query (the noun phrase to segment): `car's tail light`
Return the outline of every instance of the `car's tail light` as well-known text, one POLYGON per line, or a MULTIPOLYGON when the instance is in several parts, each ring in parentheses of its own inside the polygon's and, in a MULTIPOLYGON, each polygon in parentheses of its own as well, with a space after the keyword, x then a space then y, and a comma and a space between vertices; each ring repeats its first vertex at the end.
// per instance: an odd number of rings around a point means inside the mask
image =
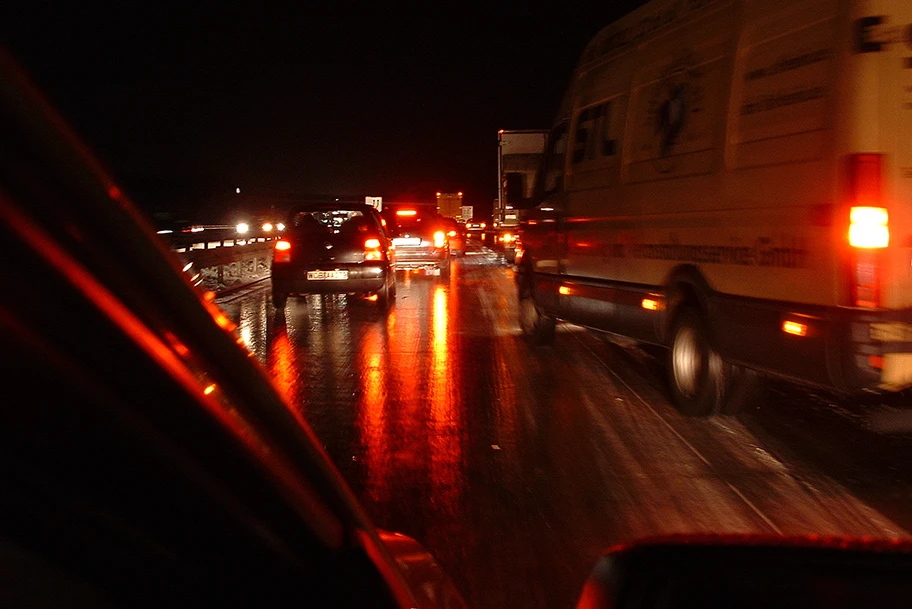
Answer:
POLYGON ((445 233, 441 231, 434 232, 434 244, 435 248, 443 248, 446 242, 446 237, 445 233))
POLYGON ((457 232, 455 230, 451 230, 446 234, 450 237, 455 237, 457 236, 457 232))
POLYGON ((382 260, 381 242, 375 238, 370 238, 365 241, 364 248, 365 246, 364 257, 364 261, 377 261, 382 260))
POLYGON ((398 210, 396 213, 397 216, 404 216, 409 217, 418 215, 416 210, 398 210))
POLYGON ((880 306, 881 287, 882 251, 889 246, 889 213, 882 195, 882 172, 883 154, 856 154, 849 157, 847 171, 848 197, 850 203, 848 241, 851 248, 850 256, 852 300, 855 306, 876 308, 880 306))
POLYGON ((290 262, 291 258, 290 251, 291 253, 291 243, 284 240, 276 240, 274 247, 274 262, 290 262))
POLYGON ((511 243, 514 239, 513 235, 510 233, 505 233, 502 238, 502 241, 507 244, 511 243))

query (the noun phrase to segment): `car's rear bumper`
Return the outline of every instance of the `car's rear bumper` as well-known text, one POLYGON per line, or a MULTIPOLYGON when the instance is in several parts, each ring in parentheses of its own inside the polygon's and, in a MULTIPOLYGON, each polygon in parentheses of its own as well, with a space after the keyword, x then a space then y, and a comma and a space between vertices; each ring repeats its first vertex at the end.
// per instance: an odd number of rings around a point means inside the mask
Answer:
POLYGON ((284 294, 333 293, 369 293, 379 291, 388 280, 388 264, 322 265, 311 267, 297 267, 288 265, 272 264, 272 280, 273 290, 284 294), (348 279, 327 279, 315 280, 307 278, 307 272, 312 271, 337 271, 343 270, 348 272, 348 279))
POLYGON ((448 261, 449 255, 446 249, 426 248, 397 248, 394 265, 397 270, 410 269, 435 268, 440 266, 448 261))

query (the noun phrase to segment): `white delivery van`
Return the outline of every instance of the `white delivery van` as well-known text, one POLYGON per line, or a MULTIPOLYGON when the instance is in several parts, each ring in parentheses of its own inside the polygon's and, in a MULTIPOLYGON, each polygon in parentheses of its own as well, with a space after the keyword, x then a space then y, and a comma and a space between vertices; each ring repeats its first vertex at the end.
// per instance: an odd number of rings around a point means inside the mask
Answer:
POLYGON ((585 50, 551 131, 535 197, 515 203, 530 206, 520 234, 525 248, 518 277, 522 329, 539 342, 551 338, 556 318, 668 347, 672 394, 682 412, 703 415, 735 410, 759 374, 770 374, 847 392, 875 389, 898 390, 912 385, 912 2, 905 0, 654 0, 601 31, 585 50))

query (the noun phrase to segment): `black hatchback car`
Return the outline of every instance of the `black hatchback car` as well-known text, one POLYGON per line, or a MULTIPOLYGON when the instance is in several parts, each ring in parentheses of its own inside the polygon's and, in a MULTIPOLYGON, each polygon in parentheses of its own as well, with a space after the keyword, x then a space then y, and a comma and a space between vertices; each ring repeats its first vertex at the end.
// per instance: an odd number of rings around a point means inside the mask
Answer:
POLYGON ((283 308, 289 296, 332 293, 351 293, 363 295, 375 300, 385 310, 396 296, 395 273, 390 270, 393 257, 391 245, 379 213, 369 205, 332 202, 307 204, 295 207, 288 216, 282 236, 275 242, 271 274, 273 303, 278 308, 283 308))

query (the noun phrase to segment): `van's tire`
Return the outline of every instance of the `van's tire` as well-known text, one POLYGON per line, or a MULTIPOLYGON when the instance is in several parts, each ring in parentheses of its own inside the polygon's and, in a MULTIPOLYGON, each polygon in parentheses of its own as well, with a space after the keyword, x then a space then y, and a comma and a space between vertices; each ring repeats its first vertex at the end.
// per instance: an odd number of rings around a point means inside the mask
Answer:
POLYGON ((556 319, 546 314, 536 302, 534 280, 530 269, 527 266, 518 278, 519 318, 520 326, 524 336, 532 343, 538 345, 547 345, 553 343, 555 335, 556 319))
POLYGON ((276 309, 284 309, 286 305, 288 296, 287 294, 273 290, 272 295, 272 300, 273 304, 276 309))
POLYGON ((681 413, 690 416, 710 416, 722 413, 727 400, 727 394, 730 384, 731 366, 725 363, 713 345, 704 321, 696 310, 688 307, 682 310, 677 316, 673 325, 668 354, 668 371, 673 402, 681 413))

